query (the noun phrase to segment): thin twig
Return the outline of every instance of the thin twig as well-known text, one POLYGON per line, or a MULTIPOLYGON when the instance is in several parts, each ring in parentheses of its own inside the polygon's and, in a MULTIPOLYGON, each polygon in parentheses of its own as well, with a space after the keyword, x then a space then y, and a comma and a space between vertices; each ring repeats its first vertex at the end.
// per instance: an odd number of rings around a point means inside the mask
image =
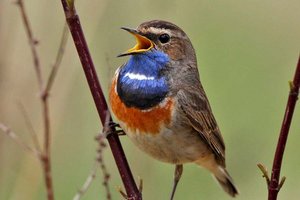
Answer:
POLYGON ((54 200, 54 196, 52 176, 51 169, 51 138, 50 121, 50 117, 48 99, 48 94, 51 87, 53 83, 58 68, 61 62, 66 41, 66 37, 67 31, 65 30, 62 37, 60 47, 56 59, 56 61, 53 67, 45 88, 44 89, 44 84, 39 58, 36 47, 37 42, 34 38, 33 34, 26 11, 24 5, 23 0, 17 0, 17 4, 20 9, 22 18, 27 35, 29 42, 31 50, 34 63, 34 66, 36 73, 38 81, 41 102, 42 104, 42 112, 44 127, 44 139, 43 152, 40 160, 42 164, 47 194, 47 200, 54 200))
POLYGON ((26 142, 25 142, 18 137, 16 133, 11 130, 10 128, 5 125, 1 123, 0 124, 0 128, 2 131, 4 133, 20 146, 24 150, 31 153, 39 159, 41 158, 41 153, 35 149, 26 144, 26 142))
POLYGON ((267 169, 263 164, 259 163, 257 165, 258 167, 261 171, 263 173, 262 177, 264 177, 266 181, 267 185, 267 187, 270 183, 270 179, 269 174, 267 169))
POLYGON ((64 54, 66 45, 67 43, 69 32, 67 24, 65 23, 63 30, 63 31, 59 47, 54 64, 53 63, 52 68, 49 76, 47 82, 45 90, 47 93, 50 92, 51 89, 55 78, 60 65, 64 54))
POLYGON ((44 129, 44 155, 42 161, 44 171, 45 183, 46 184, 48 200, 54 200, 53 184, 51 170, 51 143, 50 120, 49 105, 48 101, 49 93, 53 84, 55 78, 60 65, 64 54, 64 50, 67 42, 67 38, 68 34, 67 28, 65 25, 63 32, 60 43, 55 62, 50 73, 50 75, 47 81, 45 89, 41 92, 41 97, 43 113, 44 129))
MULTIPOLYGON (((101 87, 95 69, 94 64, 89 51, 81 25, 79 18, 76 12, 73 0, 61 0, 67 22, 71 33, 79 56, 90 88, 101 122, 103 126, 106 122, 106 117, 108 112, 108 107, 101 87)), ((121 177, 127 193, 128 197, 135 200, 141 200, 142 196, 138 189, 129 166, 123 149, 120 142, 119 138, 117 134, 109 134, 107 137, 110 146, 116 163, 121 177)), ((113 128, 109 128, 112 130, 109 132, 113 132, 116 130, 113 128)), ((110 119, 111 123, 112 121, 111 117, 110 119)))
POLYGON ((268 195, 268 199, 271 200, 276 200, 277 198, 278 193, 285 180, 285 177, 281 179, 281 183, 280 180, 280 174, 283 156, 286 144, 293 115, 296 104, 296 102, 298 98, 300 83, 300 56, 299 56, 297 65, 293 81, 290 85, 290 89, 289 96, 285 112, 284 118, 282 124, 280 133, 274 158, 270 183, 268 186, 269 191, 268 195))
POLYGON ((48 102, 46 93, 44 91, 44 85, 39 58, 36 47, 37 41, 34 39, 32 30, 30 26, 29 20, 24 6, 23 0, 18 0, 17 3, 18 4, 21 11, 21 14, 29 42, 34 62, 34 66, 36 73, 37 76, 40 93, 41 100, 42 104, 43 119, 44 125, 44 147, 43 152, 41 157, 41 161, 43 168, 44 178, 46 186, 47 195, 47 199, 50 200, 54 200, 53 182, 52 180, 50 152, 50 122, 48 102))
POLYGON ((29 42, 34 63, 34 65, 38 82, 39 83, 40 91, 42 91, 43 87, 43 79, 40 64, 39 57, 37 51, 36 46, 38 43, 38 41, 34 38, 32 29, 30 25, 28 17, 25 9, 23 0, 17 0, 17 4, 20 9, 21 13, 21 15, 25 28, 29 42))
POLYGON ((125 193, 121 187, 119 187, 118 190, 121 195, 125 200, 129 200, 129 198, 127 194, 125 193))
POLYGON ((33 141, 34 146, 37 151, 41 152, 41 149, 38 139, 36 132, 34 129, 33 124, 32 124, 28 114, 24 106, 20 101, 18 104, 18 106, 25 120, 26 125, 33 141))
POLYGON ((44 126, 44 151, 42 161, 43 169, 44 173, 45 185, 46 183, 47 194, 48 200, 54 200, 53 182, 52 178, 51 165, 51 156, 50 143, 51 145, 50 136, 50 119, 49 115, 48 98, 46 97, 44 98, 42 98, 42 103, 44 126))
POLYGON ((99 147, 97 151, 98 156, 97 157, 97 161, 99 162, 103 177, 103 183, 102 183, 106 191, 106 200, 111 200, 111 194, 109 184, 110 174, 109 174, 103 158, 103 151, 105 147, 106 149, 106 143, 104 141, 105 137, 104 139, 103 134, 99 134, 99 137, 97 138, 99 145, 99 147))
MULTIPOLYGON (((54 200, 54 196, 52 176, 51 169, 51 139, 50 122, 50 118, 48 98, 48 94, 55 78, 63 56, 65 47, 67 40, 67 34, 68 32, 66 26, 65 26, 61 40, 59 49, 57 53, 56 59, 48 79, 45 86, 43 80, 41 67, 37 49, 36 46, 38 42, 34 37, 32 29, 30 25, 28 16, 26 12, 23 0, 17 0, 17 4, 20 9, 22 18, 26 32, 28 38, 33 60, 39 87, 40 96, 42 107, 42 112, 44 127, 44 140, 43 151, 41 156, 39 156, 43 169, 45 184, 46 185, 47 197, 48 200, 54 200)), ((25 118, 27 124, 30 128, 32 137, 37 150, 40 150, 39 144, 35 133, 28 117, 24 109, 21 109, 25 118)), ((7 133, 10 133, 11 137, 17 138, 15 134, 11 135, 12 133, 8 130, 7 133)), ((23 147, 27 147, 27 145, 23 145, 26 143, 19 142, 23 147)))
POLYGON ((105 145, 103 134, 100 134, 95 138, 98 142, 99 140, 99 147, 97 151, 97 158, 95 162, 94 166, 82 187, 78 191, 73 200, 80 200, 82 197, 87 191, 91 185, 96 176, 97 168, 100 166, 103 176, 103 184, 105 188, 106 192, 106 200, 111 200, 111 194, 109 185, 109 181, 110 175, 107 170, 106 166, 104 162, 103 155, 103 149, 106 148, 106 143, 105 145))
POLYGON ((99 163, 96 161, 94 165, 94 166, 89 174, 89 175, 83 185, 78 191, 76 195, 74 196, 73 200, 80 200, 82 197, 87 191, 91 185, 96 176, 96 173, 99 166, 99 163))

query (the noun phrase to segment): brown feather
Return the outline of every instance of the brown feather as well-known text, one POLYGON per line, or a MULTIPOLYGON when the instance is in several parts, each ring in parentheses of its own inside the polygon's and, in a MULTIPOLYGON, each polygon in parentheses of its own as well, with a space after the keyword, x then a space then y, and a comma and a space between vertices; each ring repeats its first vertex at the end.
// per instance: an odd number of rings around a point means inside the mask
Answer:
POLYGON ((203 88, 199 80, 198 82, 188 85, 181 85, 180 89, 177 94, 178 101, 180 106, 180 108, 187 118, 189 123, 193 128, 209 146, 215 155, 216 159, 221 166, 225 167, 225 145, 223 139, 216 121, 213 115, 207 98, 203 88))

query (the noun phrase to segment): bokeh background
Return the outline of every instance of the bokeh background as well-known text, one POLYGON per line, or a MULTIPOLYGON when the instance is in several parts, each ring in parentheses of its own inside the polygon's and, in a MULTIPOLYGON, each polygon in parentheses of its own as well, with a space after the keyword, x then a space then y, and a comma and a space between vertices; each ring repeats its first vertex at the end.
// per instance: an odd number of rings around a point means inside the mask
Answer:
MULTIPOLYGON (((190 38, 196 50, 201 78, 227 146, 227 162, 228 168, 241 192, 237 199, 245 200, 266 199, 267 195, 266 183, 256 165, 260 161, 270 169, 289 90, 288 81, 292 79, 299 54, 300 40, 300 0, 250 0, 238 1, 234 0, 220 1, 201 0, 197 1, 165 0, 116 1, 100 0, 81 1, 77 0, 76 4, 86 36, 105 94, 107 93, 114 70, 129 58, 116 58, 117 55, 133 45, 134 41, 130 35, 118 28, 122 26, 135 27, 142 22, 153 19, 162 19, 170 21, 183 28, 190 38)), ((101 129, 96 111, 76 52, 72 41, 69 37, 65 55, 51 94, 50 101, 52 132, 52 152, 54 187, 56 199, 63 200, 72 199, 79 187, 83 184, 95 160, 97 144, 93 138, 101 129)), ((0 121, 11 127, 18 135, 31 145, 29 133, 17 104, 21 102, 25 107, 41 140, 42 134, 41 106, 38 97, 38 88, 30 50, 18 9, 12 1, 0 0, 0 121)), ((0 132, 0 200, 36 200, 45 199, 45 192, 40 163, 30 154, 24 151, 9 138, 0 132)), ((25 4, 35 36, 39 40, 38 51, 45 78, 55 58, 64 24, 64 17, 60 1, 42 1, 26 0, 25 4)), ((153 200, 168 199, 173 179, 173 166, 156 161, 139 151, 125 136, 121 138, 127 157, 136 179, 140 176, 144 181, 144 200, 153 200)), ((184 174, 177 191, 176 199, 185 200, 203 199, 208 200, 231 200, 217 185, 208 172, 192 164, 187 164, 184 168, 184 174)), ((299 147, 300 139, 300 104, 295 112, 282 168, 282 174, 287 176, 287 180, 279 195, 279 199, 290 200, 300 199, 300 167, 299 147)), ((111 175, 110 185, 114 199, 122 199, 116 188, 122 184, 110 151, 106 149, 104 159, 111 175)), ((83 196, 82 200, 105 199, 105 191, 101 184, 103 179, 99 170, 97 177, 87 193, 83 196)))

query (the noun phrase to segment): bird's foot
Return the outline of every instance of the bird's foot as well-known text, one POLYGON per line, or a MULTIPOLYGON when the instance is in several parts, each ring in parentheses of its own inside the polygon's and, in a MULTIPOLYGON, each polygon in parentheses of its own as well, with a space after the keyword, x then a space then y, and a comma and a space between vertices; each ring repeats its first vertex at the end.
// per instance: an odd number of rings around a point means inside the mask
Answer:
POLYGON ((112 121, 111 120, 108 124, 109 127, 112 128, 121 128, 119 124, 112 121))
POLYGON ((117 134, 118 136, 122 136, 127 134, 121 129, 120 125, 114 122, 110 121, 106 126, 105 125, 102 131, 102 135, 104 135, 106 137, 111 134, 117 134))

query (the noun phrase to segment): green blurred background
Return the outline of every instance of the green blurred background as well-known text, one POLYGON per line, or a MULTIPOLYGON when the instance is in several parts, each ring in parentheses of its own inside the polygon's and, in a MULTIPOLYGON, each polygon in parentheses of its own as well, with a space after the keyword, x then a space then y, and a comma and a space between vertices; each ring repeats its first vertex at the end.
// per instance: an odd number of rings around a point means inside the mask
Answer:
MULTIPOLYGON (((183 1, 177 0, 103 1, 99 0, 83 1, 77 0, 76 5, 105 94, 107 93, 114 70, 129 58, 116 58, 117 55, 135 44, 131 36, 118 28, 122 26, 135 27, 142 22, 153 19, 163 19, 173 22, 185 30, 196 49, 202 82, 205 88, 227 146, 227 166, 241 192, 237 199, 245 200, 266 199, 267 195, 266 183, 255 164, 262 162, 270 169, 288 94, 288 81, 292 79, 299 54, 300 40, 300 0, 246 0, 242 1, 232 0, 223 1, 219 0, 183 1)), ((58 200, 72 199, 77 190, 83 183, 93 165, 97 145, 93 138, 101 129, 96 111, 73 43, 70 38, 65 55, 50 97, 53 140, 52 147, 53 170, 55 195, 58 200)), ((25 106, 41 140, 43 131, 37 84, 31 54, 18 8, 10 0, 0 0, 0 121, 8 125, 31 145, 28 129, 17 105, 19 101, 25 106)), ((45 189, 39 162, 31 155, 25 152, 1 132, 0 137, 0 200, 26 200, 45 199, 45 189)), ((64 23, 64 17, 60 1, 40 1, 26 0, 25 4, 36 37, 39 41, 38 50, 45 77, 54 61, 64 23)), ((136 180, 140 176, 144 181, 143 195, 145 200, 169 199, 173 175, 173 166, 156 161, 139 151, 125 136, 121 140, 136 180)), ((217 185, 208 172, 192 164, 187 164, 176 195, 176 199, 192 200, 196 199, 215 200, 225 200, 230 199, 217 185)), ((279 195, 279 199, 290 200, 300 199, 300 167, 299 147, 300 139, 300 105, 297 106, 293 121, 283 163, 282 174, 287 176, 287 180, 279 195)), ((110 183, 113 199, 122 199, 116 188, 122 184, 110 151, 106 149, 104 157, 111 176, 110 183)), ((82 200, 106 199, 101 174, 99 170, 96 180, 82 200)))

